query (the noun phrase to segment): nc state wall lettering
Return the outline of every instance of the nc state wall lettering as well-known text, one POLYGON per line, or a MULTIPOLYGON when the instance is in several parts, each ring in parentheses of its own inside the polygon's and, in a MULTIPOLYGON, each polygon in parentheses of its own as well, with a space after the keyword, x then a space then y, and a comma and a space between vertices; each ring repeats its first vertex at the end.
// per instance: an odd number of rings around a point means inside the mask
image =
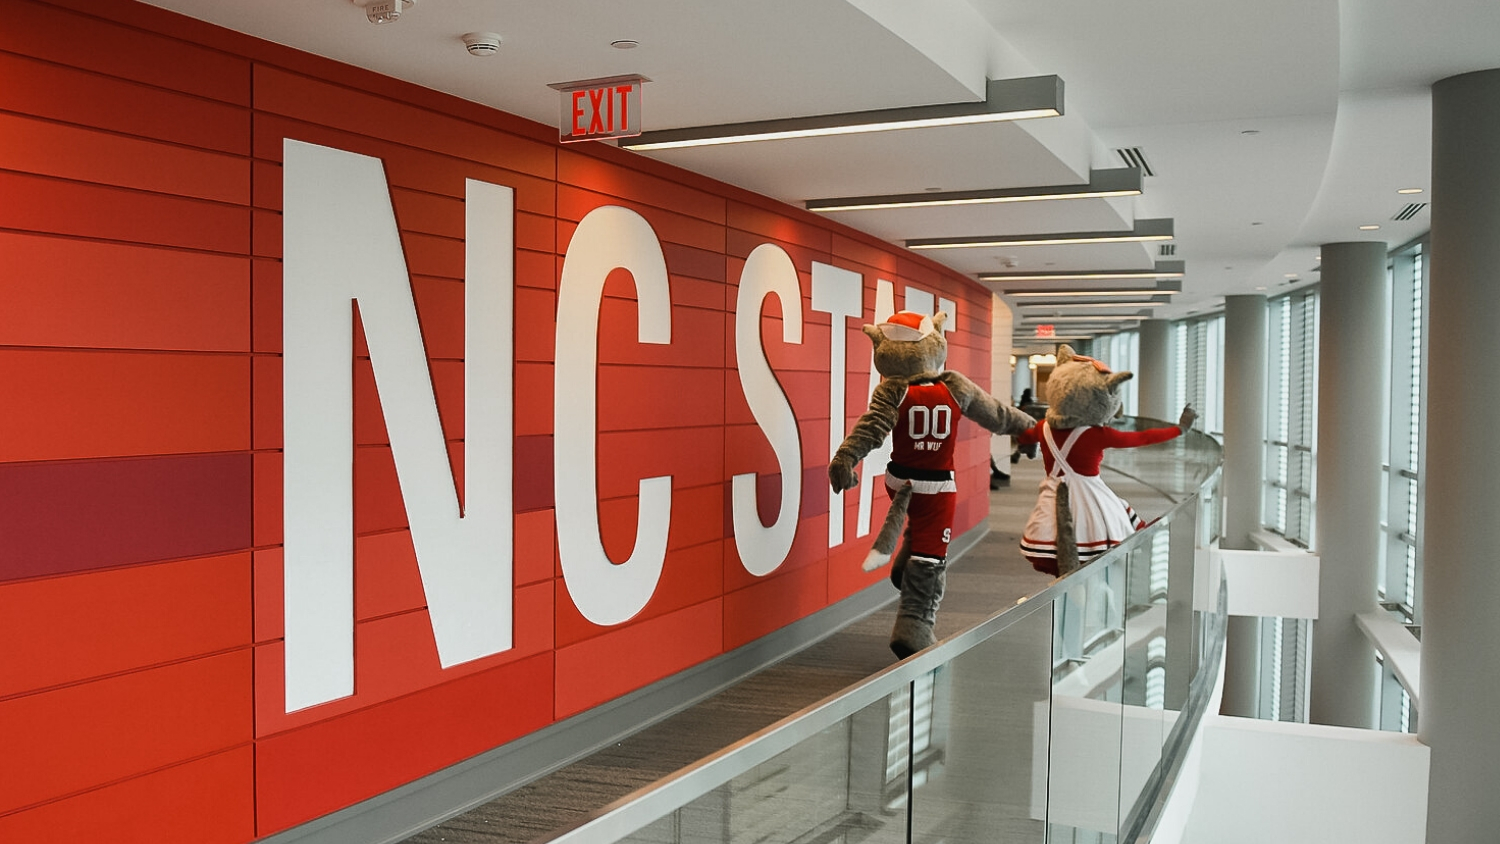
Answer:
MULTIPOLYGON (((354 694, 353 303, 359 307, 441 665, 445 668, 508 651, 513 645, 514 194, 510 188, 469 180, 465 188, 465 363, 464 508, 460 506, 439 417, 404 255, 381 160, 289 139, 284 142, 284 332, 285 704, 287 713, 354 694)), ((628 560, 616 564, 605 555, 598 513, 598 328, 605 279, 618 267, 629 271, 636 285, 639 343, 672 343, 670 286, 661 243, 646 219, 624 207, 602 206, 584 216, 568 245, 558 286, 553 429, 557 546, 566 590, 583 617, 598 625, 618 625, 638 615, 659 588, 671 524, 672 476, 641 479, 635 542, 628 560)), ((740 473, 731 480, 733 540, 745 570, 762 577, 782 566, 794 542, 802 500, 802 430, 761 343, 761 313, 769 296, 779 299, 783 343, 802 344, 804 319, 797 270, 785 250, 764 243, 750 252, 739 280, 734 316, 736 370, 748 407, 777 460, 782 495, 773 523, 763 525, 757 510, 757 473, 740 473)), ((832 315, 829 367, 830 457, 843 435, 848 320, 862 318, 863 276, 813 262, 811 308, 832 315)), ((872 454, 860 492, 857 536, 869 533, 871 491, 885 461, 872 454)), ((842 495, 830 496, 828 548, 844 542, 842 495)), ((894 311, 894 285, 882 279, 876 283, 876 320, 894 311)), ((952 303, 908 286, 906 308, 927 310, 952 303)))

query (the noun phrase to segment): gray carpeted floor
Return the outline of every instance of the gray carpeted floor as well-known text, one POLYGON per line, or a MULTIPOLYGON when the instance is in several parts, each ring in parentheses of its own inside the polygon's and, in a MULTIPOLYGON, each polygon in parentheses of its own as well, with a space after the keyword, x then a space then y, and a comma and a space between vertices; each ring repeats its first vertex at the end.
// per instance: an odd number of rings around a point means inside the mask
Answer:
MULTIPOLYGON (((571 823, 623 796, 723 748, 890 665, 894 659, 887 646, 894 604, 889 604, 797 654, 692 707, 603 750, 407 840, 408 844, 526 842, 571 823)), ((940 638, 958 633, 1047 585, 1052 579, 1031 569, 1018 553, 1020 533, 1033 504, 1042 472, 1040 460, 1027 459, 1006 467, 1012 471, 1011 486, 991 492, 990 533, 950 566, 947 590, 936 629, 940 638)), ((1106 473, 1106 481, 1148 521, 1164 512, 1169 503, 1163 496, 1126 478, 1106 473)))

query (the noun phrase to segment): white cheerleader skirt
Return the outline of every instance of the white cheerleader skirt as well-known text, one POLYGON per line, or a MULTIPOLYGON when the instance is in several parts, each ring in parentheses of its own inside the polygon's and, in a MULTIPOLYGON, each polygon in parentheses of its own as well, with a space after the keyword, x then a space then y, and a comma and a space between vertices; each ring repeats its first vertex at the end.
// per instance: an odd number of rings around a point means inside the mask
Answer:
MULTIPOLYGON (((1135 532, 1145 527, 1145 523, 1126 502, 1115 494, 1099 476, 1088 476, 1069 473, 1069 497, 1080 565, 1085 564, 1122 542, 1135 532)), ((1041 483, 1036 504, 1028 520, 1021 542, 1023 555, 1038 570, 1057 575, 1057 551, 1056 490, 1061 478, 1049 475, 1041 483)))

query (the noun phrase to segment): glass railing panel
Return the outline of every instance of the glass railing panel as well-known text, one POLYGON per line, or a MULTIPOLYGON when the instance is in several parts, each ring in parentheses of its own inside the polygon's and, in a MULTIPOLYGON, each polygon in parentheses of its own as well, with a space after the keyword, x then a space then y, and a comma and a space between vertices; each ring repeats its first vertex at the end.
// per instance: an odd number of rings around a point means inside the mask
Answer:
POLYGON ((1129 813, 1160 761, 1166 729, 1169 577, 1171 572, 1169 523, 1155 524, 1125 552, 1128 571, 1125 593, 1124 652, 1122 693, 1123 711, 1120 779, 1122 813, 1129 813))
MULTIPOLYGON (((1183 754, 1209 699, 1224 637, 1224 584, 1195 584, 1194 558, 1217 532, 1216 476, 1211 472, 1161 520, 1079 571, 964 631, 629 797, 546 839, 561 844, 728 842, 788 844, 1008 841, 1042 844, 1116 844, 1146 840, 1158 818, 1183 754)), ((1217 456, 1217 443, 1197 434, 1204 444, 1217 456)))
MULTIPOLYGON (((1200 486, 1216 472, 1222 461, 1222 448, 1213 437, 1194 429, 1182 436, 1152 446, 1109 450, 1105 466, 1150 485, 1175 500, 1197 493, 1200 486)), ((1110 426, 1123 430, 1137 430, 1167 426, 1175 423, 1141 417, 1127 417, 1114 419, 1110 426)))
POLYGON ((917 693, 918 712, 912 710, 912 686, 922 686, 921 679, 796 742, 789 748, 715 786, 666 815, 620 838, 633 844, 787 844, 804 841, 859 841, 871 844, 896 844, 907 841, 908 774, 911 769, 910 737, 914 713, 922 735, 922 692, 917 693))
POLYGON ((933 674, 931 736, 917 735, 913 809, 913 841, 1042 844, 1046 841, 1046 804, 1052 667, 1050 657, 1053 626, 1051 605, 1039 602, 1034 608, 1019 607, 1011 611, 1023 617, 996 635, 963 652, 933 674))
POLYGON ((1121 768, 1125 601, 1127 569, 1123 555, 1117 551, 1087 566, 1067 579, 1067 587, 1054 602, 1052 708, 1047 817, 1050 842, 1082 842, 1112 844, 1120 824, 1120 776, 1121 768))

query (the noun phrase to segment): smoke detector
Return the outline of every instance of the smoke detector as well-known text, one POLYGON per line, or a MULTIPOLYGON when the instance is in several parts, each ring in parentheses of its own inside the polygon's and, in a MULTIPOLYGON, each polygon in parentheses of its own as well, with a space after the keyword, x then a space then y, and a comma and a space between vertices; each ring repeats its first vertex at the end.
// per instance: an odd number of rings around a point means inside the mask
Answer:
POLYGON ((415 5, 416 0, 351 0, 353 4, 365 10, 367 18, 371 23, 378 24, 395 23, 403 13, 415 5))
POLYGON ((497 53, 501 45, 502 40, 499 34, 488 32, 471 32, 463 35, 462 40, 469 54, 476 56, 489 56, 497 53))

